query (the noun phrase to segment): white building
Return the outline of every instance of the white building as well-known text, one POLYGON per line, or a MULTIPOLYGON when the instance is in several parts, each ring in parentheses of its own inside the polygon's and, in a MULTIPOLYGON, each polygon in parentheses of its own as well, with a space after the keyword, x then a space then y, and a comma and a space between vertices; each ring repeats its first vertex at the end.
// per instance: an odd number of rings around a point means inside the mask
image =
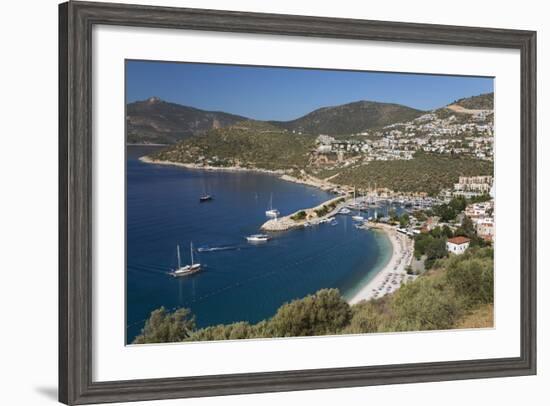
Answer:
POLYGON ((492 217, 487 217, 483 218, 476 219, 476 231, 479 236, 487 240, 492 240, 494 236, 494 222, 492 217))
POLYGON ((470 239, 466 237, 458 236, 460 237, 455 237, 448 239, 447 244, 447 250, 451 253, 458 255, 464 253, 469 246, 470 242, 470 239))

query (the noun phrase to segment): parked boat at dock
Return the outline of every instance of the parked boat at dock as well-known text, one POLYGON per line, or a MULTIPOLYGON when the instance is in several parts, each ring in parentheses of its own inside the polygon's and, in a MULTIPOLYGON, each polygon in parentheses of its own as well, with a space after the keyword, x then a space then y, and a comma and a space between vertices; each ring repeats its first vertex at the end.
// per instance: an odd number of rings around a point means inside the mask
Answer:
POLYGON ((280 214, 280 212, 276 209, 274 209, 272 203, 273 197, 273 193, 271 193, 270 200, 270 204, 269 208, 265 213, 267 217, 272 218, 277 218, 280 214))

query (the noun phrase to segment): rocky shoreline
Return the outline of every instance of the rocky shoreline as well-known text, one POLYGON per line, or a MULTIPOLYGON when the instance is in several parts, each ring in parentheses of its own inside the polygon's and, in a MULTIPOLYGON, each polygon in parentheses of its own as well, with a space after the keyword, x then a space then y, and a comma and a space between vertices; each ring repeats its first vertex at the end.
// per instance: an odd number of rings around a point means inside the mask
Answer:
POLYGON ((251 172, 275 175, 280 177, 280 179, 290 182, 307 185, 325 190, 333 189, 337 187, 337 185, 327 181, 306 174, 304 178, 300 178, 290 175, 286 170, 271 170, 253 167, 228 166, 228 167, 211 166, 207 165, 160 160, 153 159, 148 156, 139 157, 139 160, 145 163, 183 167, 187 169, 211 171, 240 172, 251 172))

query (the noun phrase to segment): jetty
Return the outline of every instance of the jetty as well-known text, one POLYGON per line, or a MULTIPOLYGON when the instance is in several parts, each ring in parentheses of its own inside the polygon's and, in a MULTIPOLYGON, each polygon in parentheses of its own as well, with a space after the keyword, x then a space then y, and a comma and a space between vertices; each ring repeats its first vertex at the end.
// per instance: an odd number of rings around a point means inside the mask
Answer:
POLYGON ((284 231, 295 228, 304 227, 307 225, 311 225, 318 224, 328 219, 338 213, 339 210, 349 204, 345 196, 338 196, 312 208, 301 209, 289 215, 269 220, 262 225, 261 229, 265 231, 284 231))

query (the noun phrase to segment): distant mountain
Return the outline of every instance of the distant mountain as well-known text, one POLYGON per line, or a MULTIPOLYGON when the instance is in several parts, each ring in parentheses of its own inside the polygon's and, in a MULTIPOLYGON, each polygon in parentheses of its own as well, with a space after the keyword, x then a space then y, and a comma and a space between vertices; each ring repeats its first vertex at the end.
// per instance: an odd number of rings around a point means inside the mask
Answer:
POLYGON ((307 165, 310 152, 315 146, 316 135, 294 134, 265 122, 248 120, 240 122, 228 127, 210 130, 200 136, 186 139, 151 156, 154 159, 177 162, 220 167, 234 167, 272 169, 299 169, 307 165))
POLYGON ((459 99, 450 105, 458 105, 466 109, 475 110, 492 110, 494 107, 494 92, 482 94, 475 96, 459 99))
POLYGON ((307 133, 335 135, 356 133, 364 131, 369 129, 382 127, 393 123, 410 121, 426 112, 397 104, 368 101, 359 101, 336 106, 320 108, 304 116, 292 121, 272 121, 271 123, 286 129, 307 133))
POLYGON ((245 117, 222 112, 208 111, 198 109, 164 101, 155 96, 146 100, 134 102, 127 105, 126 117, 127 123, 127 143, 160 143, 171 144, 194 135, 213 129, 225 127, 246 119, 245 117))

